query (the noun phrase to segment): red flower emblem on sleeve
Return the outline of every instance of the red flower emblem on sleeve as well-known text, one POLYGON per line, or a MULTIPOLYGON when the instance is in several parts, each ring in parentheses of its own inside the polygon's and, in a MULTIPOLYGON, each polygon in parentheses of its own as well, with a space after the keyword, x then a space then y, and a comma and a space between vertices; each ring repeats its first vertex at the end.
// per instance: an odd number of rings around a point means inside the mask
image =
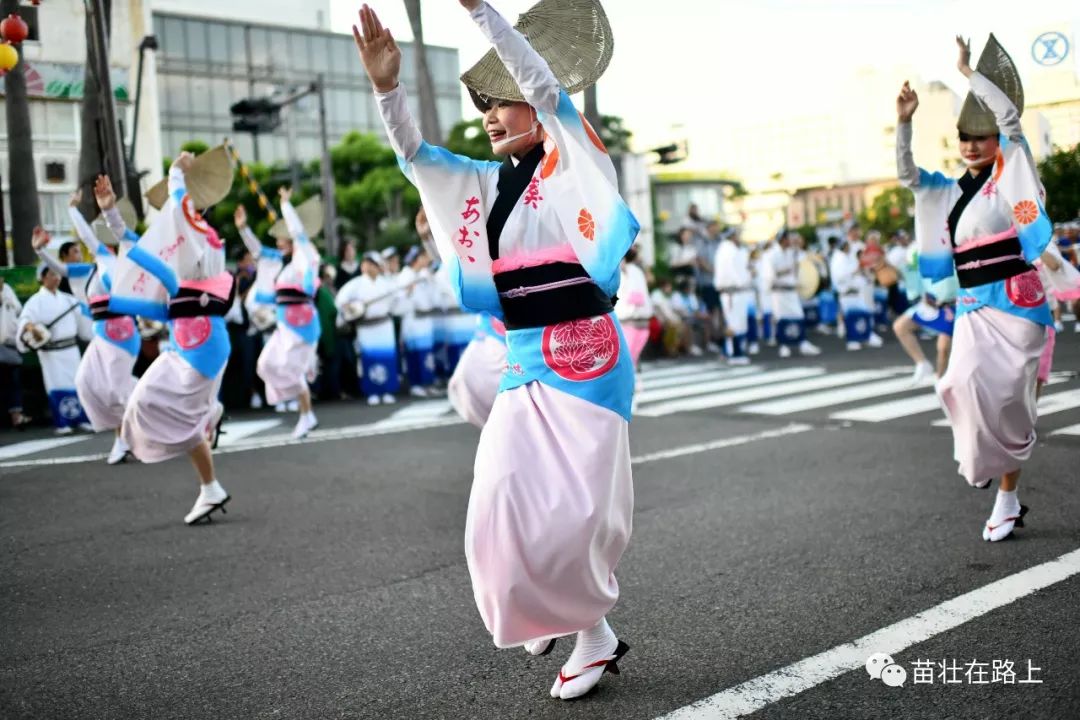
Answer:
POLYGON ((1021 200, 1014 206, 1013 210, 1014 216, 1017 222, 1022 225, 1027 225, 1035 221, 1038 216, 1038 207, 1034 201, 1030 200, 1021 200))
POLYGON ((579 211, 578 224, 579 231, 587 240, 591 241, 595 240, 595 235, 596 225, 592 215, 587 209, 583 208, 579 211))

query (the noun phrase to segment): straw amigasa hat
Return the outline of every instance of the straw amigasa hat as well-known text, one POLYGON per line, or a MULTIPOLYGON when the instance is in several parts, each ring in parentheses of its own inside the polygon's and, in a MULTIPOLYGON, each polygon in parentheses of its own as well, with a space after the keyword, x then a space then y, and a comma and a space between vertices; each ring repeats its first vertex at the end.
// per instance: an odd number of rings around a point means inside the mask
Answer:
MULTIPOLYGON (((224 145, 220 145, 197 156, 185 177, 187 190, 197 210, 202 211, 222 200, 230 191, 233 183, 234 175, 230 155, 224 145)), ((147 200, 153 208, 159 209, 164 205, 168 197, 168 181, 166 177, 146 192, 147 200)))
MULTIPOLYGON (((310 240, 314 238, 322 231, 324 220, 324 210, 320 195, 316 195, 310 198, 297 207, 296 211, 300 218, 305 232, 310 240)), ((283 218, 280 218, 269 230, 270 235, 276 239, 290 239, 291 235, 283 218)))
MULTIPOLYGON (((124 197, 116 200, 116 206, 126 227, 134 231, 138 223, 138 219, 135 208, 128 198, 124 197)), ((117 240, 105 222, 103 215, 99 215, 97 219, 92 225, 94 231, 96 236, 101 243, 111 246, 117 245, 117 240)))
MULTIPOLYGON (((991 34, 975 68, 979 73, 983 75, 1006 94, 1022 115, 1024 108, 1024 96, 1022 84, 1015 65, 1011 58, 998 42, 995 36, 991 34)), ((969 92, 962 107, 957 126, 960 132, 974 136, 996 136, 1000 133, 993 113, 978 100, 973 93, 969 92)))
MULTIPOLYGON (((598 0, 542 0, 519 17, 515 28, 524 35, 532 46, 547 62, 562 87, 571 95, 593 85, 608 67, 613 51, 613 34, 607 17, 598 0)), ((460 78, 481 111, 491 99, 524 101, 524 96, 496 53, 492 48, 460 78)))

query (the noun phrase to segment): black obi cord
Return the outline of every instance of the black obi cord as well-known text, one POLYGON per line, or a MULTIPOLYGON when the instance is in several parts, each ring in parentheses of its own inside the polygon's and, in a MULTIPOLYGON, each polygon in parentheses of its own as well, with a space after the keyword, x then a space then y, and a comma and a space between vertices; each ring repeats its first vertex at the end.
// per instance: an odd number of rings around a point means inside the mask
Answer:
MULTIPOLYGON (((1014 234, 1012 238, 962 252, 954 252, 954 261, 960 288, 971 288, 1007 279, 1032 270, 1032 266, 1020 257, 993 263, 979 267, 961 270, 960 266, 973 262, 985 262, 1000 258, 1018 255, 1022 256, 1022 247, 1018 238, 1014 234)), ((949 215, 948 222, 951 244, 956 248, 956 228, 963 213, 970 202, 983 187, 992 175, 994 165, 990 164, 973 177, 970 173, 964 173, 958 180, 962 193, 949 215)))
POLYGON ((294 288, 284 288, 275 291, 275 302, 278 304, 301 304, 313 301, 311 296, 301 291, 294 288))
POLYGON ((106 298, 94 301, 89 304, 92 319, 95 321, 112 319, 122 317, 125 315, 109 311, 109 298, 106 298))

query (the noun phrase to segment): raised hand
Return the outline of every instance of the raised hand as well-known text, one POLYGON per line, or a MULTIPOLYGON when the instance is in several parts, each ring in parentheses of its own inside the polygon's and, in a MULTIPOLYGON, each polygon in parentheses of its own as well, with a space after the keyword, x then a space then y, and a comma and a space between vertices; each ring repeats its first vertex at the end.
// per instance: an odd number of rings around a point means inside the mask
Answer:
POLYGON ((470 12, 480 5, 484 0, 459 0, 460 4, 466 9, 470 12))
POLYGON ((970 38, 966 41, 958 34, 955 39, 959 50, 959 54, 957 66, 961 73, 969 78, 973 71, 970 65, 971 54, 970 45, 970 38))
POLYGON ((278 190, 279 199, 281 203, 285 203, 290 201, 293 192, 291 187, 285 186, 281 186, 278 190))
POLYGON ((903 123, 910 122, 914 113, 919 105, 919 100, 916 92, 910 86, 909 82, 905 81, 897 98, 896 104, 897 110, 898 120, 903 123))
POLYGON ((184 151, 173 161, 173 167, 179 168, 185 174, 190 170, 195 158, 194 154, 188 151, 184 151))
POLYGON ((99 208, 103 211, 111 210, 116 205, 116 197, 112 187, 110 178, 106 175, 99 175, 96 179, 94 187, 94 193, 99 208))
POLYGON ((80 187, 74 191, 69 198, 69 206, 73 207, 77 207, 81 203, 82 195, 82 191, 80 187))
POLYGON ((245 207, 242 205, 238 205, 234 212, 234 223, 238 230, 247 226, 247 216, 245 207))
POLYGON ((32 232, 32 246, 35 251, 43 250, 51 241, 51 237, 49 233, 40 226, 36 226, 32 232))
POLYGON ((359 13, 359 27, 354 24, 352 29, 359 56, 367 74, 375 90, 381 94, 397 88, 401 62, 401 53, 388 28, 383 28, 375 12, 364 3, 359 13))

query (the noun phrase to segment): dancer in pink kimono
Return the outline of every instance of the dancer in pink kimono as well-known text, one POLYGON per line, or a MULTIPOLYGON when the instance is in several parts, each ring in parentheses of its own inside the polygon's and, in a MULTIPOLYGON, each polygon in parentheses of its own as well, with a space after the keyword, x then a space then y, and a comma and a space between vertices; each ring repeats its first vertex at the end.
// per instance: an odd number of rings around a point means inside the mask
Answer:
POLYGON ((200 491, 193 507, 183 520, 191 526, 223 508, 231 498, 215 477, 211 450, 224 409, 217 396, 231 347, 224 317, 233 301, 234 283, 225 266, 225 247, 215 230, 201 217, 185 184, 185 176, 193 165, 194 156, 184 151, 174 162, 168 177, 168 196, 149 230, 126 255, 118 259, 109 308, 115 312, 168 321, 174 351, 161 353, 137 382, 123 417, 122 437, 142 463, 156 463, 187 453, 199 475, 200 491))
POLYGON ((448 399, 457 413, 468 422, 479 428, 483 428, 489 417, 496 398, 503 374, 507 367, 506 328, 502 322, 487 313, 481 313, 477 322, 476 334, 462 355, 447 385, 448 399))
MULTIPOLYGON (((314 377, 321 326, 314 305, 314 295, 319 286, 318 276, 319 256, 290 200, 292 190, 282 186, 279 190, 281 210, 290 238, 279 240, 277 249, 264 247, 247 224, 246 210, 240 205, 233 216, 245 245, 259 263, 258 276, 273 276, 273 301, 276 305, 276 327, 257 360, 257 374, 265 382, 267 402, 272 405, 298 400, 299 416, 292 435, 294 439, 301 439, 318 426, 308 382, 314 377)), ((265 284, 260 284, 257 293, 264 292, 265 284)))
POLYGON ((49 253, 39 252, 41 259, 64 277, 71 277, 73 292, 93 320, 93 336, 81 360, 75 378, 75 385, 80 403, 95 432, 112 431, 115 435, 114 443, 107 458, 108 465, 117 464, 124 461, 130 449, 119 432, 127 403, 137 381, 132 373, 141 345, 134 318, 112 312, 109 307, 113 268, 118 254, 126 253, 139 238, 127 227, 116 206, 116 198, 108 176, 98 176, 95 186, 95 197, 113 237, 120 247, 116 253, 101 241, 77 208, 81 193, 74 195, 68 213, 80 239, 94 254, 94 262, 88 274, 78 277, 69 263, 54 260, 49 253))
POLYGON ((919 98, 906 82, 898 98, 897 158, 900 181, 915 192, 920 274, 935 282, 956 272, 960 286, 950 363, 936 387, 953 430, 955 456, 962 476, 973 487, 984 488, 1000 477, 997 499, 981 533, 985 541, 1001 541, 1022 525, 1027 508, 1018 501, 1017 487, 1023 465, 1036 445, 1036 376, 1052 318, 1043 288, 1033 264, 1047 248, 1052 229, 1043 204, 1043 188, 1021 127, 1022 89, 1013 63, 992 35, 975 71, 970 66, 970 46, 958 37, 960 71, 970 80, 971 91, 959 117, 960 149, 968 169, 958 180, 917 168, 911 155, 912 120, 919 98))
MULTIPOLYGON (((411 115, 404 88, 398 84, 401 54, 391 34, 365 4, 354 36, 392 143, 406 176, 418 187, 442 260, 448 264, 461 307, 490 313, 507 325, 508 367, 479 442, 466 523, 465 549, 477 607, 497 647, 524 646, 535 655, 550 651, 558 637, 574 635, 577 643, 551 688, 552 697, 572 699, 591 690, 628 650, 604 619, 620 595, 614 571, 630 537, 633 496, 628 435, 634 368, 612 305, 620 278, 620 262, 637 234, 638 224, 618 193, 613 165, 600 140, 571 103, 568 93, 595 81, 611 56, 609 48, 573 66, 579 74, 565 88, 530 42, 487 4, 476 0, 459 0, 495 48, 462 78, 484 116, 484 126, 495 150, 507 157, 503 163, 473 161, 425 143, 411 115)), ((583 17, 551 28, 541 6, 521 17, 530 38, 551 55, 588 52, 588 42, 566 45, 566 30, 610 41, 610 28, 599 4, 576 5, 583 17)))
POLYGON ((648 282, 644 271, 637 263, 637 247, 631 247, 621 265, 621 276, 617 301, 615 305, 615 312, 622 326, 635 368, 649 339, 649 324, 653 314, 652 304, 649 295, 648 282))

